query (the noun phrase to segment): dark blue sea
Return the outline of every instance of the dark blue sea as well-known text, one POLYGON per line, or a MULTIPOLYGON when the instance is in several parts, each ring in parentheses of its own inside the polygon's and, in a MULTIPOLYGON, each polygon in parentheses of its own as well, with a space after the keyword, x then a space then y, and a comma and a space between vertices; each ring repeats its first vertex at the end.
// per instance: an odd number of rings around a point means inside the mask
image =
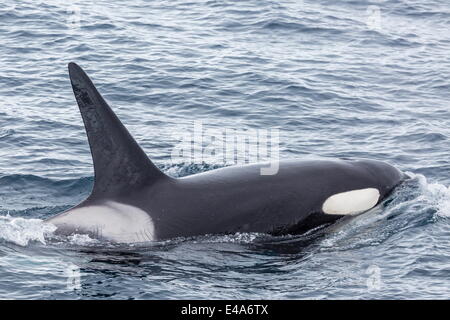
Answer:
POLYGON ((450 298, 450 5, 447 0, 322 0, 164 1, 158 0, 104 1, 22 0, 3 0, 0 5, 0 299, 409 299, 446 299, 450 298), (242 130, 276 129, 280 132, 279 155, 281 159, 369 158, 385 161, 408 173, 412 179, 398 188, 381 207, 329 228, 327 232, 312 232, 299 236, 272 236, 261 234, 216 235, 131 245, 103 243, 85 236, 56 237, 44 220, 84 200, 93 186, 93 167, 85 132, 68 77, 67 62, 76 61, 89 73, 112 107, 155 164, 171 176, 184 176, 228 165, 218 161, 195 163, 172 161, 171 154, 183 133, 192 130, 194 120, 213 130, 227 128, 242 130))

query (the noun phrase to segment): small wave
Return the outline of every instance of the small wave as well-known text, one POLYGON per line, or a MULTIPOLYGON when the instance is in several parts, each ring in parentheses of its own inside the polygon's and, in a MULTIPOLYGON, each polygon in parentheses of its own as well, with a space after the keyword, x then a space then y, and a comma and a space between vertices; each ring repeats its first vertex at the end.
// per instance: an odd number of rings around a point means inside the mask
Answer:
POLYGON ((429 183, 425 176, 408 172, 406 173, 411 178, 401 186, 387 199, 382 204, 371 210, 365 213, 347 220, 339 222, 332 226, 328 229, 329 233, 328 237, 321 242, 321 248, 324 250, 339 248, 341 250, 350 249, 358 247, 371 246, 380 244, 394 235, 416 227, 422 227, 430 223, 434 223, 437 217, 450 217, 450 188, 438 183, 429 183))
POLYGON ((30 219, 19 217, 13 217, 8 215, 6 216, 0 216, 0 241, 4 241, 25 247, 26 246, 33 242, 37 242, 45 245, 49 242, 56 243, 64 243, 76 246, 89 246, 99 244, 99 240, 90 238, 87 234, 75 234, 65 237, 55 235, 56 226, 44 222, 44 220, 38 219, 30 219))
POLYGON ((430 200, 434 205, 437 209, 436 216, 446 217, 450 217, 450 187, 445 187, 447 186, 437 183, 427 184, 426 192, 428 195, 430 200))
POLYGON ((2 201, 0 208, 0 213, 6 210, 25 213, 30 212, 37 213, 36 208, 42 208, 42 215, 37 216, 33 214, 32 218, 40 218, 44 217, 48 214, 53 214, 66 209, 70 206, 80 202, 88 196, 93 184, 93 177, 85 177, 74 179, 57 180, 33 175, 16 174, 0 175, 0 197, 2 201))
POLYGON ((15 131, 12 129, 2 129, 4 130, 0 130, 0 140, 13 135, 15 134, 15 131))
POLYGON ((49 237, 56 229, 56 227, 50 224, 44 223, 43 220, 37 219, 27 219, 18 217, 4 216, 0 216, 0 240, 13 243, 22 246, 27 246, 31 242, 38 242, 46 245, 46 237, 49 237))
POLYGON ((420 194, 417 198, 416 203, 424 209, 426 208, 433 209, 434 216, 450 217, 450 188, 442 184, 436 182, 430 183, 424 175, 407 172, 411 179, 417 181, 418 186, 420 194))

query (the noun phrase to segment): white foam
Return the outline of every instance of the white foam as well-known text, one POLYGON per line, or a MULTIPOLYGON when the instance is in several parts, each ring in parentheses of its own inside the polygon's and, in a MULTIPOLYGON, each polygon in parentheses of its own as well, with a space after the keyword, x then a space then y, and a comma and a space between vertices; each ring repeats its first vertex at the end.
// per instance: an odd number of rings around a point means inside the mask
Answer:
POLYGON ((432 205, 436 207, 438 216, 446 217, 450 217, 450 187, 447 187, 444 185, 436 183, 431 183, 426 185, 425 195, 429 197, 429 201, 432 205))
POLYGON ((442 184, 438 183, 429 183, 426 178, 426 177, 420 174, 416 174, 409 172, 406 173, 413 179, 417 179, 420 187, 421 194, 418 199, 418 200, 431 206, 437 209, 436 215, 444 217, 450 217, 450 186, 446 186, 442 184))
MULTIPOLYGON (((338 247, 343 248, 349 248, 366 244, 371 245, 379 243, 383 239, 398 230, 399 223, 388 224, 386 218, 393 215, 405 214, 404 219, 408 219, 415 210, 419 215, 433 209, 435 217, 450 217, 450 188, 440 183, 429 183, 425 176, 408 172, 407 173, 413 181, 412 183, 405 182, 410 185, 404 189, 399 189, 393 196, 393 200, 386 206, 376 207, 361 215, 355 217, 350 220, 344 220, 335 224, 328 229, 329 234, 328 237, 321 241, 321 247, 325 250, 338 247), (378 227, 382 223, 382 230, 378 227)), ((414 219, 412 219, 410 223, 414 223, 414 219)), ((403 229, 407 226, 401 226, 403 229)))
POLYGON ((256 233, 244 233, 238 232, 238 233, 227 235, 210 235, 198 238, 193 242, 215 243, 252 243, 258 238, 262 236, 264 234, 256 233))
POLYGON ((13 217, 9 216, 0 216, 0 240, 14 243, 21 246, 27 246, 30 242, 35 241, 44 244, 46 243, 45 238, 50 236, 56 229, 56 227, 50 224, 44 223, 43 220, 37 219, 27 219, 19 217, 13 217))
POLYGON ((67 237, 70 243, 76 245, 82 246, 94 244, 100 242, 96 239, 93 239, 88 236, 90 235, 84 234, 75 234, 67 237))

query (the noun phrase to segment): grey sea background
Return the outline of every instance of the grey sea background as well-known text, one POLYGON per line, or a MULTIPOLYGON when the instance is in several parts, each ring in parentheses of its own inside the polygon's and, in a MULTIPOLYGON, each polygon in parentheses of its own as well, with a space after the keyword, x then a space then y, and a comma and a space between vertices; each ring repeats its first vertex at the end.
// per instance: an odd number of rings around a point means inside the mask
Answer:
POLYGON ((59 1, 3 0, 0 4, 0 299, 323 299, 449 299, 450 293, 450 2, 442 0, 316 1, 308 0, 176 1, 59 1), (80 202, 89 194, 93 183, 93 167, 86 136, 68 79, 67 62, 75 61, 85 68, 125 125, 154 162, 170 176, 184 176, 228 165, 219 159, 197 163, 173 161, 172 152, 197 121, 207 130, 279 130, 279 158, 283 159, 366 158, 386 161, 407 172, 413 178, 396 190, 383 205, 329 231, 296 236, 275 237, 262 234, 242 234, 210 236, 134 245, 114 245, 79 236, 59 238, 41 221, 80 202))

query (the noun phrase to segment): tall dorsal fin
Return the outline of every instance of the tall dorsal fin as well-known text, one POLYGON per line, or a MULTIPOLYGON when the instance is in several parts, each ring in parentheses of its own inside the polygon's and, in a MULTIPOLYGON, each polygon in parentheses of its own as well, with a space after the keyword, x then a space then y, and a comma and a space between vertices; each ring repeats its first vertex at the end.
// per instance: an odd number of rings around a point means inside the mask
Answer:
POLYGON ((70 63, 68 67, 73 90, 83 119, 92 155, 95 175, 95 180, 91 197, 101 197, 130 192, 138 188, 151 183, 158 179, 166 177, 150 160, 138 144, 133 138, 97 90, 85 72, 76 63, 70 63))

